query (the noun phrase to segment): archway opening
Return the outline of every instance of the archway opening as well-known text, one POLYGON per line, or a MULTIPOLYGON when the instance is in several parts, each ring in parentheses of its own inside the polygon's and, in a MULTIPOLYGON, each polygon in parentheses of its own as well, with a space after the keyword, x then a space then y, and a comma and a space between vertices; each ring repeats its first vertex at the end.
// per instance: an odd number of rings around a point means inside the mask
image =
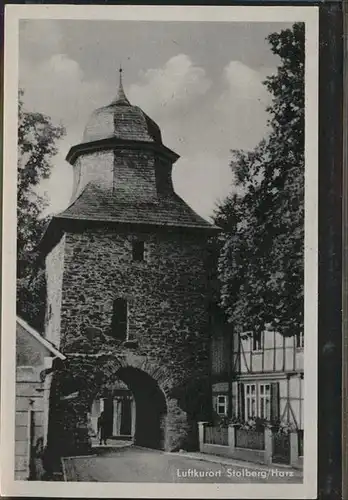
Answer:
POLYGON ((132 393, 135 401, 135 424, 134 443, 139 446, 143 446, 149 448, 164 449, 165 433, 165 427, 167 411, 167 406, 165 396, 155 380, 151 376, 139 369, 130 367, 125 367, 118 370, 117 375, 128 387, 132 393))
POLYGON ((165 431, 167 408, 165 397, 157 383, 151 376, 139 369, 131 367, 121 368, 115 373, 116 377, 113 382, 101 388, 92 403, 89 418, 91 427, 96 434, 98 425, 98 417, 103 413, 105 433, 108 437, 116 439, 132 439, 135 445, 145 447, 157 449, 165 449, 165 431))
POLYGON ((138 369, 130 367, 126 367, 118 370, 117 375, 128 387, 134 396, 136 416, 135 419, 135 426, 134 443, 139 446, 160 449, 164 449, 166 416, 167 412, 167 407, 165 397, 162 391, 155 380, 149 375, 138 369))

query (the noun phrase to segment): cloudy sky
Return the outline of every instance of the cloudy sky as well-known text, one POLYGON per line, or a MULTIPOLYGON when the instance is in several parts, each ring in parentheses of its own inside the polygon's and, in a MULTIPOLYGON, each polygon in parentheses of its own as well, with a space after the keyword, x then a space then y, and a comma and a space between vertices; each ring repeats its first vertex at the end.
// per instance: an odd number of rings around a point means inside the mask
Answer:
POLYGON ((72 187, 72 168, 64 159, 71 146, 81 142, 84 128, 90 114, 95 108, 109 103, 115 96, 118 85, 118 69, 121 63, 124 70, 124 88, 131 103, 139 106, 161 126, 163 142, 181 156, 173 169, 173 178, 176 191, 199 213, 207 218, 211 215, 216 203, 233 189, 229 162, 231 149, 253 149, 266 132, 267 115, 265 110, 270 98, 262 84, 265 77, 275 72, 279 59, 272 54, 265 38, 269 33, 286 28, 291 25, 274 23, 172 22, 25 20, 20 23, 19 85, 25 90, 24 102, 27 110, 43 112, 66 127, 67 135, 59 144, 59 153, 54 160, 54 168, 50 179, 42 184, 41 189, 47 192, 50 200, 49 213, 55 213, 65 208, 69 201, 72 187))

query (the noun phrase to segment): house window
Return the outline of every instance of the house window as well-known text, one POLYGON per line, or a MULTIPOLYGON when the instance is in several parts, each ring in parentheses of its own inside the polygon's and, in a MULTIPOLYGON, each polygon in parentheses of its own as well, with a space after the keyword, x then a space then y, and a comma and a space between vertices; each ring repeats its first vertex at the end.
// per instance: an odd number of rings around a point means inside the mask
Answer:
POLYGON ((304 436, 304 432, 303 430, 299 430, 297 431, 298 435, 298 453, 299 457, 303 457, 303 451, 304 445, 303 447, 304 436))
POLYGON ((261 332, 255 333, 257 332, 254 332, 252 338, 252 350, 254 351, 258 351, 263 349, 263 336, 261 332))
POLYGON ((244 401, 244 408, 240 415, 244 415, 245 420, 253 419, 257 417, 263 419, 270 421, 277 421, 279 418, 279 385, 278 381, 273 383, 266 383, 244 384, 244 388, 240 393, 239 397, 244 396, 241 402, 242 406, 244 401))
POLYGON ((133 261, 143 261, 144 259, 144 241, 136 240, 132 242, 132 257, 133 261))
POLYGON ((297 333, 296 336, 296 347, 300 349, 303 349, 304 345, 304 334, 302 330, 301 332, 297 333))
POLYGON ((258 388, 259 388, 259 392, 258 396, 259 406, 258 404, 259 410, 259 417, 263 419, 270 420, 271 416, 271 391, 270 384, 260 384, 258 388))
POLYGON ((128 307, 127 300, 120 298, 116 298, 113 303, 112 328, 112 334, 116 339, 121 340, 126 340, 128 337, 128 307))
POLYGON ((227 415, 228 408, 227 401, 227 396, 225 395, 218 395, 216 399, 216 410, 217 414, 223 416, 227 415))
POLYGON ((256 405, 257 400, 256 397, 256 384, 245 384, 245 392, 244 390, 245 398, 245 419, 246 421, 255 417, 256 417, 257 406, 256 405))

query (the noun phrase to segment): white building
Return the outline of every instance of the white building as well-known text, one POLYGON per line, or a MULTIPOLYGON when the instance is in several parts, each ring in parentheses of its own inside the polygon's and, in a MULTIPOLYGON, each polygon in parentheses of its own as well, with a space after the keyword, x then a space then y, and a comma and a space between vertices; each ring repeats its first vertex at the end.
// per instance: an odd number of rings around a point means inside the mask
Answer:
POLYGON ((35 455, 46 446, 48 423, 49 397, 52 362, 54 358, 65 359, 64 355, 19 317, 17 317, 16 328, 16 404, 15 427, 15 478, 20 480, 35 479, 35 455))
MULTIPOLYGON (((233 421, 246 422, 259 419, 273 423, 277 422, 282 427, 289 429, 298 434, 298 455, 301 462, 303 454, 304 400, 303 335, 298 336, 286 337, 274 331, 265 331, 258 337, 249 332, 242 335, 236 333, 231 335, 228 328, 214 336, 212 343, 212 392, 214 413, 221 417, 228 417, 233 421)), ((290 460, 290 450, 286 443, 286 439, 274 433, 273 452, 273 460, 286 463, 290 460), (279 446, 276 444, 279 437, 279 446)))

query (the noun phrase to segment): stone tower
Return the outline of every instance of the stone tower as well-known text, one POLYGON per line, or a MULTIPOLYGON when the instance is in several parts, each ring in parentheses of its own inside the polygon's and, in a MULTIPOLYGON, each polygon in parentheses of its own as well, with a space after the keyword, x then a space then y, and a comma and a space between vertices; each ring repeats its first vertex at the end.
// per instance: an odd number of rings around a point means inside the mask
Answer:
POLYGON ((67 156, 74 170, 74 185, 72 199, 68 208, 53 218, 41 242, 41 250, 46 262, 47 296, 46 337, 67 356, 68 363, 54 378, 51 393, 51 426, 56 425, 53 433, 62 444, 64 432, 66 441, 70 443, 87 428, 86 419, 93 400, 111 390, 118 379, 133 393, 136 409, 135 442, 140 445, 169 450, 194 447, 197 420, 204 418, 205 402, 210 406, 209 385, 209 284, 206 262, 207 241, 218 229, 199 216, 174 192, 172 181, 172 167, 179 156, 163 145, 159 127, 138 107, 131 105, 123 91, 121 73, 117 97, 107 106, 97 109, 91 116, 85 129, 82 143, 72 147, 67 156), (78 395, 71 399, 63 397, 75 389, 78 395))

